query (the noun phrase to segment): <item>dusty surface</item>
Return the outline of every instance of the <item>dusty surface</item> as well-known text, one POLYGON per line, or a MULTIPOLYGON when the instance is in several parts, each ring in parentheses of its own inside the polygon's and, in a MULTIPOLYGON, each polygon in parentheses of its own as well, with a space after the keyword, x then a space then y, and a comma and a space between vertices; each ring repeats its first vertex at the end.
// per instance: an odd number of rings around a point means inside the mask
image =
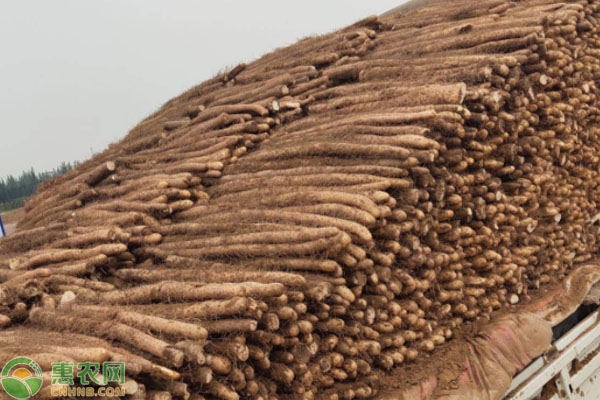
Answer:
POLYGON ((20 220, 24 217, 24 212, 23 208, 19 208, 21 209, 14 210, 6 213, 2 213, 2 219, 5 224, 17 224, 19 220, 20 220))
POLYGON ((16 224, 6 224, 5 226, 6 234, 8 235, 13 233, 16 229, 16 224))
POLYGON ((23 208, 21 208, 16 210, 1 214, 2 220, 4 224, 6 231, 7 235, 11 234, 16 230, 16 226, 18 222, 23 218, 24 212, 23 208))

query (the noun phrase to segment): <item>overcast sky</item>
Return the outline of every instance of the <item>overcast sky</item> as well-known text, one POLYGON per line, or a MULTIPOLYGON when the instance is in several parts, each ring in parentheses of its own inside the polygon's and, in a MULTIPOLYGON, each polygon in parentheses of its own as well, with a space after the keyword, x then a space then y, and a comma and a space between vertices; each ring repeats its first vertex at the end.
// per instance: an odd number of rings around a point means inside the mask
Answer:
POLYGON ((123 137, 137 123, 172 97, 212 76, 224 68, 250 61, 275 48, 288 45, 305 36, 325 33, 352 23, 369 15, 382 13, 405 2, 401 0, 312 0, 292 1, 270 0, 249 1, 155 0, 0 0, 0 178, 34 167, 38 171, 52 169, 63 161, 83 160, 123 137))

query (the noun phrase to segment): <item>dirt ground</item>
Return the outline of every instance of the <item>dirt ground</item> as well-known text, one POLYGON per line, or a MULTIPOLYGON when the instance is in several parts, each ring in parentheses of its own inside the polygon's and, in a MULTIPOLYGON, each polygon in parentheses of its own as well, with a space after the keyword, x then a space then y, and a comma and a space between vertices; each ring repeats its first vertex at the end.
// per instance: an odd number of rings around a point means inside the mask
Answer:
POLYGON ((22 218, 24 214, 24 210, 22 208, 6 213, 1 214, 6 231, 7 235, 11 234, 16 229, 16 225, 21 218, 22 218))

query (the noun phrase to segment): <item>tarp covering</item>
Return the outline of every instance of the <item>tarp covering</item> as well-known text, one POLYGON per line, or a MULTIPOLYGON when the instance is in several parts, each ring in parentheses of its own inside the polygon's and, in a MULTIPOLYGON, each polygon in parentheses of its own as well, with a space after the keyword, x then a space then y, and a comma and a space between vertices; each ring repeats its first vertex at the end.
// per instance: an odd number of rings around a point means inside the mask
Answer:
POLYGON ((590 295, 596 294, 600 277, 600 263, 596 261, 582 265, 573 271, 561 284, 547 291, 531 302, 515 308, 513 312, 501 314, 492 319, 488 324, 480 325, 472 338, 453 341, 432 360, 424 358, 413 368, 396 371, 385 383, 378 396, 379 400, 447 400, 470 399, 493 400, 500 399, 510 387, 513 377, 535 359, 551 348, 552 340, 552 327, 559 324, 570 315, 582 304, 594 300, 590 295))

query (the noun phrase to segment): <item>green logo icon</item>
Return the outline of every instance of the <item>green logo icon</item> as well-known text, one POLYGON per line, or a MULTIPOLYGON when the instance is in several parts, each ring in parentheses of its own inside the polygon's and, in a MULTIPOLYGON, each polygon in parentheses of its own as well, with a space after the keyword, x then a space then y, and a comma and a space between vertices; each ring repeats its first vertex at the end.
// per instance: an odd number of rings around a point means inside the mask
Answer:
POLYGON ((42 371, 38 363, 31 359, 26 357, 16 357, 5 364, 1 374, 1 384, 7 394, 16 399, 28 399, 34 396, 40 391, 43 382, 42 371))

